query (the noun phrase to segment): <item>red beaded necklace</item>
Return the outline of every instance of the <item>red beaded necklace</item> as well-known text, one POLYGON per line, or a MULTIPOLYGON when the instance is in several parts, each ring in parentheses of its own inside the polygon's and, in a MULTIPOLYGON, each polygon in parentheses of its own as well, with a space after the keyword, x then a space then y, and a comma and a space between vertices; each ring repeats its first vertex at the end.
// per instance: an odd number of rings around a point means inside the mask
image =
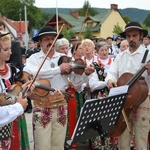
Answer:
POLYGON ((0 74, 1 76, 5 76, 8 72, 8 67, 5 62, 5 66, 4 69, 0 69, 0 74))

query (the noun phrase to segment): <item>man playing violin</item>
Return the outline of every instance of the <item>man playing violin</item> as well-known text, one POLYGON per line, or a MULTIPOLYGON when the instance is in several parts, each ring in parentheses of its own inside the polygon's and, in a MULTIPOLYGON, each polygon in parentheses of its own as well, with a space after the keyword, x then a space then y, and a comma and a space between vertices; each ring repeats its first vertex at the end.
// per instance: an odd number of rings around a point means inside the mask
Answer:
MULTIPOLYGON (((52 92, 45 97, 40 97, 40 101, 36 100, 34 100, 33 114, 33 125, 34 141, 34 145, 36 150, 62 150, 64 149, 64 145, 66 133, 67 115, 67 106, 64 98, 60 92, 56 90, 54 93, 52 92)), ((54 47, 50 48, 54 41, 55 43, 55 37, 57 36, 57 32, 51 27, 49 26, 45 26, 39 31, 39 35, 33 38, 34 41, 38 41, 40 45, 41 49, 41 51, 35 54, 34 54, 29 58, 27 60, 24 70, 25 71, 34 76, 35 76, 39 67, 39 66, 43 60, 44 56, 49 52, 48 56, 37 76, 37 80, 39 78, 44 78, 49 80, 52 88, 62 90, 60 91, 65 92, 67 87, 68 87, 68 78, 70 79, 73 85, 78 86, 87 81, 88 79, 88 75, 90 75, 93 71, 94 73, 94 68, 89 66, 87 67, 82 75, 77 75, 73 72, 70 73, 71 65, 72 64, 67 63, 63 63, 58 66, 58 61, 59 59, 63 54, 56 52, 54 47)))
MULTIPOLYGON (((125 30, 124 32, 120 34, 122 37, 126 38, 129 43, 129 48, 121 53, 118 54, 116 58, 109 71, 105 80, 109 88, 112 88, 117 85, 116 83, 120 76, 125 73, 128 72, 134 74, 139 70, 142 64, 143 57, 144 58, 144 62, 147 69, 146 70, 142 75, 143 77, 144 75, 145 81, 146 81, 148 90, 150 91, 150 62, 146 64, 150 59, 150 54, 149 52, 145 58, 144 57, 145 51, 144 47, 141 44, 141 40, 142 40, 144 36, 146 36, 148 32, 145 30, 143 30, 140 24, 136 22, 131 22, 126 25, 125 30)), ((136 108, 132 108, 130 115, 128 119, 131 127, 131 133, 135 133, 136 149, 141 150, 147 150, 148 148, 148 136, 150 124, 149 125, 150 115, 150 102, 147 93, 147 98, 136 108), (134 132, 132 131, 134 128, 134 132)), ((132 136, 127 128, 126 128, 124 132, 119 136, 119 149, 122 150, 130 150, 130 147, 132 136)))

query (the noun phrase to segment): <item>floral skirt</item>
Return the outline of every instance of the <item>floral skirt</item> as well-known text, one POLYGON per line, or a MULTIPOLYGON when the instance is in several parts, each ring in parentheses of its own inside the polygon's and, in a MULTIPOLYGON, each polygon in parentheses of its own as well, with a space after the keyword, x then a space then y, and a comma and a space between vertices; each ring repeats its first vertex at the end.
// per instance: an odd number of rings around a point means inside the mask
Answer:
MULTIPOLYGON (((91 144, 92 150, 103 150, 101 149, 110 150, 118 150, 118 137, 113 137, 107 138, 103 141, 100 137, 99 135, 98 137, 90 139, 91 140, 91 144)), ((133 135, 133 138, 131 142, 131 147, 132 149, 136 148, 135 139, 133 135)))

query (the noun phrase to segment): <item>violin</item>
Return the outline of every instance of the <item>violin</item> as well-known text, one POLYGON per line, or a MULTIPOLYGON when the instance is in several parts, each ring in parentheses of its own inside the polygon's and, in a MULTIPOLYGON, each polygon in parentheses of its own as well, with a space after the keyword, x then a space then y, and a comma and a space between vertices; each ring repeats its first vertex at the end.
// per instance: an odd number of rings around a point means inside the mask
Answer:
MULTIPOLYGON (((58 61, 58 66, 62 64, 63 63, 70 63, 71 64, 71 68, 69 73, 71 73, 73 71, 75 74, 80 75, 83 73, 86 67, 86 65, 84 61, 80 58, 74 60, 74 61, 70 58, 72 57, 64 56, 66 55, 62 56, 61 56, 58 61)), ((96 65, 96 66, 92 64, 90 65, 95 68, 97 70, 103 69, 101 68, 103 67, 96 65)))
MULTIPOLYGON (((125 113, 127 118, 129 118, 131 111, 138 108, 141 103, 143 103, 148 96, 148 88, 147 84, 144 79, 144 77, 141 77, 142 73, 146 70, 146 67, 144 66, 140 68, 135 75, 134 75, 130 73, 125 73, 118 79, 117 84, 118 86, 125 85, 129 85, 128 96, 125 102, 124 107, 123 109, 125 113)), ((121 113, 117 122, 115 129, 109 133, 108 133, 107 137, 112 137, 119 136, 123 133, 127 126, 127 122, 125 122, 125 117, 124 119, 123 113, 121 113)))
POLYGON ((62 64, 63 63, 70 63, 71 64, 71 68, 69 73, 73 72, 72 71, 76 74, 80 75, 85 71, 83 70, 87 67, 86 66, 83 60, 81 59, 76 59, 74 62, 71 57, 65 56, 61 56, 58 61, 58 66, 62 64))
MULTIPOLYGON (((50 91, 54 92, 56 90, 53 88, 51 88, 51 84, 49 80, 47 79, 41 79, 41 78, 37 80, 34 82, 35 89, 34 87, 33 93, 37 96, 42 97, 44 97, 48 95, 50 91)), ((23 70, 22 76, 18 79, 16 80, 16 84, 21 85, 30 80, 32 80, 33 76, 28 73, 24 71, 23 70)), ((65 92, 63 92, 64 96, 68 98, 68 97, 72 96, 71 95, 65 92)), ((34 95, 33 95, 29 97, 32 99, 34 99, 34 95)))

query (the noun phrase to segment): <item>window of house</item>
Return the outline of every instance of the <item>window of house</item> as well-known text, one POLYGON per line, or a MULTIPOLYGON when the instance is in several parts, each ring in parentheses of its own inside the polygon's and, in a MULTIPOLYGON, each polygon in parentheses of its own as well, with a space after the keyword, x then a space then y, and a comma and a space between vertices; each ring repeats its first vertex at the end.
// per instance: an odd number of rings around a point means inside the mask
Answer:
POLYGON ((92 22, 88 22, 87 25, 88 28, 93 27, 94 23, 92 22))

